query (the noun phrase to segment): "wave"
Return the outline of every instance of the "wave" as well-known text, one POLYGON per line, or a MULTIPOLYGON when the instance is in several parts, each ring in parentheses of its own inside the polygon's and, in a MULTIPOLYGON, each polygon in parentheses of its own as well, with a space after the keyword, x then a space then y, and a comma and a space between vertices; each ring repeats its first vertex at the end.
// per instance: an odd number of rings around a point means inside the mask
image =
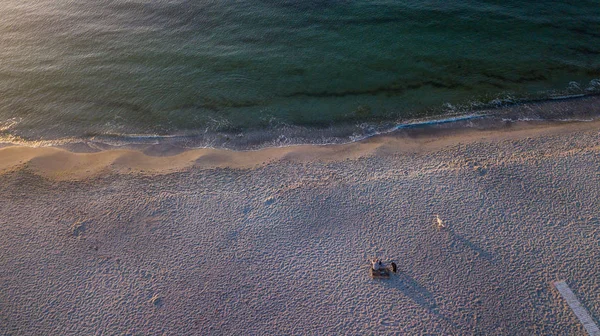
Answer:
POLYGON ((380 122, 346 123, 323 127, 311 127, 292 125, 282 125, 265 129, 247 130, 236 132, 216 132, 204 131, 200 133, 189 132, 180 134, 131 134, 113 133, 91 134, 81 137, 72 137, 56 139, 27 139, 11 133, 11 129, 18 125, 19 119, 10 120, 0 124, 0 142, 1 146, 18 145, 37 147, 59 146, 64 147, 73 147, 84 144, 87 150, 99 150, 119 148, 133 148, 141 146, 167 146, 185 149, 204 148, 219 148, 237 150, 254 150, 269 147, 281 147, 308 144, 321 145, 340 144, 360 141, 376 136, 403 132, 411 136, 438 131, 457 130, 467 128, 496 128, 519 122, 551 123, 556 122, 589 122, 596 121, 600 115, 600 94, 573 94, 526 101, 504 101, 501 106, 482 108, 464 113, 454 111, 438 117, 414 119, 397 123, 391 122, 380 122))

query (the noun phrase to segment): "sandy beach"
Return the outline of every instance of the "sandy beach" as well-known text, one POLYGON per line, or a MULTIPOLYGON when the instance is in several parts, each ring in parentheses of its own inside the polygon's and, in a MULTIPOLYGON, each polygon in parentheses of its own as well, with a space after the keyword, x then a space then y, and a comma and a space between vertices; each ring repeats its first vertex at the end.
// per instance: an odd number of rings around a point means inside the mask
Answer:
POLYGON ((551 284, 564 279, 596 321, 600 320, 600 122, 534 125, 523 123, 499 130, 474 130, 439 136, 383 136, 352 144, 328 146, 301 146, 242 152, 207 149, 183 151, 155 148, 76 152, 54 147, 33 148, 12 146, 0 148, 0 334, 5 335, 336 335, 343 334, 360 335, 585 335, 584 328, 551 284), (399 271, 389 279, 370 279, 368 259, 376 256, 397 262, 399 271), (434 226, 436 215, 444 221, 445 229, 434 226))

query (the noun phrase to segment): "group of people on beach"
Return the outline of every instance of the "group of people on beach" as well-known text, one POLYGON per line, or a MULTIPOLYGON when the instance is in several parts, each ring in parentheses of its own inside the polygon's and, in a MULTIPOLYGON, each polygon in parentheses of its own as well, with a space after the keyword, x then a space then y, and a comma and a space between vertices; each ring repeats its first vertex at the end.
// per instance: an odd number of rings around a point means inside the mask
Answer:
POLYGON ((378 258, 373 258, 375 259, 371 260, 372 265, 371 267, 373 271, 378 272, 379 272, 391 269, 392 272, 396 273, 397 271, 397 266, 394 262, 390 262, 390 264, 388 265, 378 258))

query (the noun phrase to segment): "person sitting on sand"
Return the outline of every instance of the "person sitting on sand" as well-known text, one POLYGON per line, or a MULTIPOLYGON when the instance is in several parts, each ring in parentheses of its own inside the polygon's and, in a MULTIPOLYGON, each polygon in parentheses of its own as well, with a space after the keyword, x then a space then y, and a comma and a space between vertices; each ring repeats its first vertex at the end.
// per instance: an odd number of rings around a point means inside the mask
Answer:
MULTIPOLYGON (((375 271, 380 272, 389 270, 388 266, 384 264, 383 264, 381 260, 377 258, 375 258, 372 262, 372 270, 375 271)), ((393 262, 392 261, 389 265, 391 267, 391 271, 394 273, 398 272, 397 271, 397 265, 393 262)))
POLYGON ((375 258, 372 262, 372 269, 376 271, 383 270, 384 266, 383 267, 382 261, 377 258, 375 258))

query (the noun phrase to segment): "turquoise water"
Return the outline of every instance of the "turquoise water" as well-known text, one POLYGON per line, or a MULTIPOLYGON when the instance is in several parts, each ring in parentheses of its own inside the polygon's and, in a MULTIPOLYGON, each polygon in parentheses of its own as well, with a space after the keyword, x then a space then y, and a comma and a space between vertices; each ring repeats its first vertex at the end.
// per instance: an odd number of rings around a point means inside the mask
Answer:
POLYGON ((596 1, 578 1, 571 4, 544 0, 530 3, 519 1, 319 1, 315 0, 297 1, 161 1, 121 0, 39 1, 3 0, 0 11, 0 136, 30 141, 64 139, 137 138, 163 136, 204 139, 204 145, 215 144, 214 139, 253 136, 251 142, 267 142, 304 133, 321 142, 355 137, 374 128, 425 117, 468 113, 489 107, 568 94, 596 94, 600 89, 600 4, 596 1))

